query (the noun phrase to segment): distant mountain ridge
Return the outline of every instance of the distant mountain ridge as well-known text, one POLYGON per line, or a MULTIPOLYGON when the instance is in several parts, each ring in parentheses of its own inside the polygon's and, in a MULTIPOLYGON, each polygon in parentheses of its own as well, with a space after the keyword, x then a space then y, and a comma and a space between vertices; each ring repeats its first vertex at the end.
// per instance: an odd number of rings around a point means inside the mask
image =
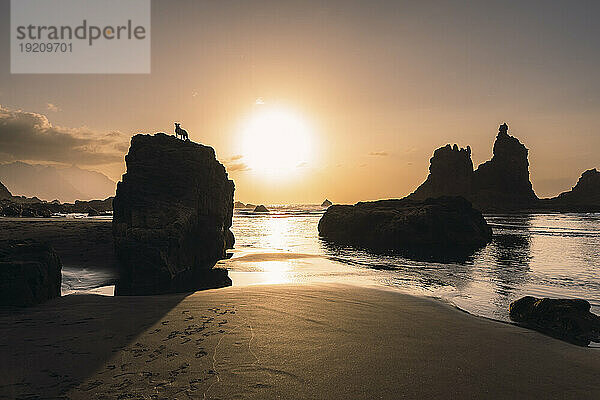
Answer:
MULTIPOLYGON (((104 199, 115 194, 117 184, 101 173, 87 170, 74 166, 63 168, 52 166, 33 164, 19 161, 0 165, 0 180, 14 196, 38 197, 43 200, 51 201, 57 199, 63 202, 72 202, 80 200, 104 199)), ((3 192, 0 188, 0 198, 3 192)))

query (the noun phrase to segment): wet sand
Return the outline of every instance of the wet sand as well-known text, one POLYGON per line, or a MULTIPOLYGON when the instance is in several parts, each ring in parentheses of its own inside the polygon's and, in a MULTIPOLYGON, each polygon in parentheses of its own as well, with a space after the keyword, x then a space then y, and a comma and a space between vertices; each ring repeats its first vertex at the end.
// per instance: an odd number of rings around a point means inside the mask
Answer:
POLYGON ((235 287, 197 292, 193 294, 138 297, 106 297, 90 295, 70 295, 31 309, 0 311, 0 350, 2 354, 0 377, 0 398, 36 398, 111 399, 115 398, 138 399, 234 399, 370 399, 425 398, 429 399, 536 398, 599 398, 600 358, 595 350, 576 347, 522 328, 469 315, 441 302, 388 291, 336 284, 309 284, 235 287))

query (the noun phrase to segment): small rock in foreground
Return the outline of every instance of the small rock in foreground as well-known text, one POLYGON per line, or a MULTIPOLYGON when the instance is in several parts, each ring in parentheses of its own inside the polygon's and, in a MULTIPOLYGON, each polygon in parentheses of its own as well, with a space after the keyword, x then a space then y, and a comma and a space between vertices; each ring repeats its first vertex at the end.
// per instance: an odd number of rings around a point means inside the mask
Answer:
POLYGON ((600 342, 600 317, 590 312, 590 302, 580 299, 562 299, 536 298, 529 295, 511 303, 509 308, 510 318, 526 327, 536 330, 558 339, 581 346, 588 346, 591 341, 600 342))
POLYGON ((59 258, 52 248, 45 244, 33 241, 11 241, 0 241, 0 305, 21 306, 29 306, 38 304, 61 295, 61 273, 62 265, 59 258))

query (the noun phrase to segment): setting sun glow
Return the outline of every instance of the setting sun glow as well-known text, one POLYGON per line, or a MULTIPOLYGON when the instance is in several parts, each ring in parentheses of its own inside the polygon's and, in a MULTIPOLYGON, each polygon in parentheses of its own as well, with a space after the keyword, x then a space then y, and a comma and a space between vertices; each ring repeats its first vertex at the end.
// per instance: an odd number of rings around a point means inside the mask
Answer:
POLYGON ((241 135, 241 151, 245 161, 250 169, 258 173, 271 176, 287 176, 305 167, 310 160, 313 143, 313 131, 307 122, 297 114, 289 110, 281 108, 267 108, 262 106, 243 124, 241 135))

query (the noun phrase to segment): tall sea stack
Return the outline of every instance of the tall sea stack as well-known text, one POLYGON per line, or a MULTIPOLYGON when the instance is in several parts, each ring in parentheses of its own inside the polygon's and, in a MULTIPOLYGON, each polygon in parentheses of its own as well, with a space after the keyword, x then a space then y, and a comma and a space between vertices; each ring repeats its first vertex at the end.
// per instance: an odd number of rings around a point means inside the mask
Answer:
POLYGON ((412 196, 413 199, 423 200, 430 197, 451 196, 467 196, 472 192, 473 170, 473 164, 471 158, 471 147, 459 148, 456 144, 453 146, 449 145, 436 149, 433 156, 430 160, 429 174, 426 181, 416 190, 412 196))
POLYGON ((116 295, 140 295, 187 291, 231 285, 226 269, 213 268, 216 262, 225 257, 226 249, 233 246, 234 239, 230 229, 232 223, 234 183, 230 180, 223 165, 216 160, 214 148, 159 133, 155 135, 137 135, 132 138, 129 151, 125 158, 127 170, 118 184, 113 206, 113 231, 116 254, 120 269, 120 278, 116 288, 116 295))
POLYGON ((531 207, 538 199, 533 190, 529 177, 528 149, 515 137, 508 135, 508 127, 505 123, 500 126, 493 149, 493 155, 492 159, 480 165, 474 173, 473 178, 474 191, 472 197, 473 202, 487 207, 510 208, 522 208, 531 207))

